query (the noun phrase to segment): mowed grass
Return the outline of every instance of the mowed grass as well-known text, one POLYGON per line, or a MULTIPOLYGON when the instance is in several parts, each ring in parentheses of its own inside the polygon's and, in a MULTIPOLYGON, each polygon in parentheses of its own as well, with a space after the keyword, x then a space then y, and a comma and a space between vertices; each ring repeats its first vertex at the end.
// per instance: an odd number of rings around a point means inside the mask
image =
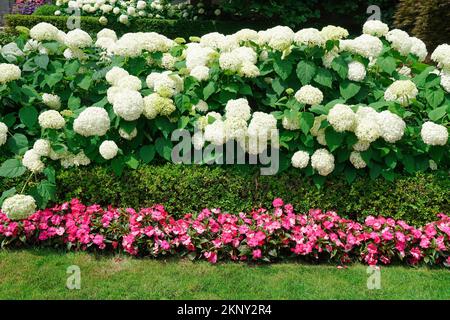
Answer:
POLYGON ((315 265, 295 262, 260 265, 255 265, 240 263, 221 263, 214 265, 204 262, 195 262, 177 259, 160 260, 148 259, 137 259, 126 256, 97 256, 86 253, 68 253, 59 251, 38 249, 34 250, 7 251, 0 249, 0 299, 259 299, 446 299, 450 299, 450 270, 441 268, 431 269, 422 267, 418 268, 395 266, 381 267, 381 290, 370 290, 366 287, 369 275, 365 265, 355 264, 341 270, 332 265, 315 265), (66 289, 67 268, 72 265, 80 266, 81 273, 81 290, 66 289))

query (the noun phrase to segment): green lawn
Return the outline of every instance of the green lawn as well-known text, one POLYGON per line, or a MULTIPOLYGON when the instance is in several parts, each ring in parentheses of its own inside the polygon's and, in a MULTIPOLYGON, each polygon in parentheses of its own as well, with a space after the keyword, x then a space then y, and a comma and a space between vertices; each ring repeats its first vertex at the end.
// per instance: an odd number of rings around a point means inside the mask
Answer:
POLYGON ((450 299, 450 271, 443 269, 413 268, 394 266, 381 268, 381 290, 367 290, 367 267, 359 264, 353 265, 346 269, 339 269, 331 265, 314 265, 302 263, 284 263, 256 266, 246 264, 230 263, 211 265, 206 262, 193 262, 176 259, 162 260, 136 259, 125 256, 109 256, 97 257, 93 254, 81 253, 66 253, 48 250, 24 250, 20 251, 0 251, 0 299, 450 299), (66 289, 67 269, 71 265, 78 265, 81 270, 81 290, 70 290, 66 289))

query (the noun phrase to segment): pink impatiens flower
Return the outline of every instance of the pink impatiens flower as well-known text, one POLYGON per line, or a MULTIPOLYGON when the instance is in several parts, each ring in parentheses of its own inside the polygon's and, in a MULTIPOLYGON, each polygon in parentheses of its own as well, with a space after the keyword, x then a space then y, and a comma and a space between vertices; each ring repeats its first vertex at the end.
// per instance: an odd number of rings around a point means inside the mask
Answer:
POLYGON ((252 256, 254 260, 260 259, 262 257, 262 253, 260 249, 256 249, 252 251, 252 256))
POLYGON ((275 208, 282 207, 284 204, 283 200, 281 198, 277 198, 273 200, 273 203, 272 203, 275 208))

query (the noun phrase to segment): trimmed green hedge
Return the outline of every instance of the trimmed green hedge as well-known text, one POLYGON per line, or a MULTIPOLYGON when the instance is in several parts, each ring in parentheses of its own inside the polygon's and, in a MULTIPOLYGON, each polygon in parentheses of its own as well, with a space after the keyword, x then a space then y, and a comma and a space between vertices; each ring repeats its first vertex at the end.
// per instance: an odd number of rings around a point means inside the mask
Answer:
MULTIPOLYGON (((187 39, 191 36, 201 36, 207 33, 216 31, 226 34, 231 34, 243 28, 251 28, 257 30, 265 29, 271 26, 270 23, 242 22, 214 21, 195 21, 177 20, 155 19, 143 18, 135 19, 126 26, 118 22, 113 21, 104 26, 98 22, 98 17, 93 17, 81 16, 81 28, 90 32, 95 33, 106 27, 114 30, 119 34, 123 34, 129 32, 149 32, 153 31, 164 35, 170 38, 182 37, 187 39)), ((5 15, 5 24, 10 32, 14 32, 15 27, 22 26, 29 28, 41 22, 46 22, 50 23, 64 31, 68 31, 67 26, 67 17, 63 16, 18 15, 5 15)))
MULTIPOLYGON (((450 213, 450 182, 446 174, 420 174, 400 177, 393 182, 380 179, 375 181, 360 177, 350 185, 343 179, 338 178, 328 182, 321 190, 317 189, 312 181, 299 175, 298 170, 293 169, 275 176, 260 176, 257 168, 242 166, 195 166, 166 164, 162 165, 145 166, 139 169, 127 171, 119 178, 106 168, 98 166, 93 166, 76 169, 61 170, 57 174, 57 202, 78 198, 87 203, 112 204, 116 206, 137 208, 162 202, 171 212, 179 214, 198 211, 205 207, 219 207, 232 212, 238 212, 262 205, 268 207, 275 197, 280 197, 293 204, 299 209, 319 208, 335 210, 340 214, 355 219, 362 219, 369 214, 389 216, 416 224, 421 224, 434 220, 437 213, 442 212, 450 213)), ((5 191, 13 186, 22 187, 21 181, 9 181, 2 182, 5 191)))

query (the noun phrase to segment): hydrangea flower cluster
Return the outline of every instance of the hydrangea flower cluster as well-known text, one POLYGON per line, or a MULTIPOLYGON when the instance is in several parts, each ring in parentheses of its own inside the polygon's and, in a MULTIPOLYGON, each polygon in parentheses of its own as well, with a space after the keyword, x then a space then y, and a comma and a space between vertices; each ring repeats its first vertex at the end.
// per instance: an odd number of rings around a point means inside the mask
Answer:
POLYGON ((185 255, 215 263, 219 261, 272 261, 292 255, 316 261, 326 261, 343 265, 356 261, 371 265, 386 265, 399 261, 413 265, 422 264, 450 266, 450 217, 440 213, 437 220, 420 227, 414 227, 402 221, 389 218, 369 216, 361 223, 341 217, 336 212, 313 209, 306 213, 296 213, 293 206, 278 198, 274 200, 272 209, 259 208, 247 213, 232 214, 218 209, 204 209, 196 214, 187 214, 180 218, 170 215, 161 204, 137 211, 131 208, 120 210, 109 206, 106 210, 98 205, 86 206, 76 199, 48 209, 36 211, 31 197, 15 196, 15 201, 7 198, 0 214, 0 240, 8 239, 7 245, 27 245, 69 248, 77 250, 124 252, 134 256, 160 257, 170 255, 185 255))

